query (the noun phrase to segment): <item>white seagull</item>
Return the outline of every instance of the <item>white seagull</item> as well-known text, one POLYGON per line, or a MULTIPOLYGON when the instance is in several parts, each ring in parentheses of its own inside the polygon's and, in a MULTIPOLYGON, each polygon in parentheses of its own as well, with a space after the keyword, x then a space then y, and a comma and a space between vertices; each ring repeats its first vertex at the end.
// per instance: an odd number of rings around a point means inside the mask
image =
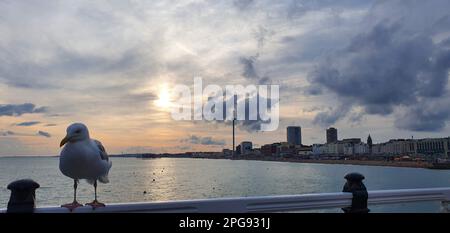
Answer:
POLYGON ((60 147, 64 146, 61 152, 59 167, 61 172, 74 180, 74 198, 73 202, 62 206, 72 210, 83 205, 77 202, 76 197, 76 192, 78 181, 81 179, 86 179, 88 183, 93 184, 95 193, 95 198, 93 202, 85 204, 93 207, 94 208, 106 206, 97 200, 97 180, 103 183, 109 183, 108 174, 112 164, 101 142, 94 139, 90 139, 88 128, 83 123, 74 123, 67 128, 67 134, 60 144, 60 147))

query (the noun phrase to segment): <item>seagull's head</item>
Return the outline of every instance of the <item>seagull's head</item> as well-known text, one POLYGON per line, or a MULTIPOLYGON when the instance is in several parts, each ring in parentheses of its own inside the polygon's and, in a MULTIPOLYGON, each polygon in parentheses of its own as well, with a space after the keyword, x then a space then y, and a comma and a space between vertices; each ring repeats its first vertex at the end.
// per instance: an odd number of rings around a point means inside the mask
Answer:
POLYGON ((69 126, 66 131, 67 133, 65 137, 62 140, 60 144, 60 148, 68 142, 73 142, 89 139, 89 133, 88 129, 84 124, 80 123, 74 123, 69 126))

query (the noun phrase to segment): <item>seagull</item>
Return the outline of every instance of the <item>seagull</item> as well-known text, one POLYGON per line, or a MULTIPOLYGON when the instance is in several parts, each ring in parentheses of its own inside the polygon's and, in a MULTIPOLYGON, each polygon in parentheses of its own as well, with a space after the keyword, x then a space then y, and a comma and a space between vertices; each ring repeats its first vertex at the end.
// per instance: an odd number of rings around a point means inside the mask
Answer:
POLYGON ((109 171, 112 166, 112 163, 109 159, 104 147, 100 141, 90 138, 88 129, 83 123, 73 123, 67 129, 67 134, 61 142, 60 147, 64 146, 60 155, 59 169, 64 175, 73 179, 74 181, 74 198, 72 203, 67 204, 60 206, 68 208, 71 212, 74 209, 83 205, 77 202, 76 197, 77 186, 80 179, 85 179, 90 184, 94 185, 95 199, 90 203, 85 204, 94 208, 103 207, 106 205, 97 200, 97 181, 104 183, 109 183, 108 175, 109 171))

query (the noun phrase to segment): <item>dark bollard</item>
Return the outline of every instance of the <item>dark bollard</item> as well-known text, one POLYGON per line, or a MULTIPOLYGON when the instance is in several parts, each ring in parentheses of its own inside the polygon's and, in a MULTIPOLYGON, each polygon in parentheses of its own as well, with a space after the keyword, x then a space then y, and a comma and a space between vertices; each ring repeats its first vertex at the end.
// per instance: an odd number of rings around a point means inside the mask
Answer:
POLYGON ((34 212, 35 204, 35 190, 41 186, 34 181, 30 179, 21 179, 23 180, 18 180, 11 183, 6 187, 11 190, 11 194, 7 209, 7 213, 30 213, 34 212))
POLYGON ((352 202, 352 206, 343 208, 341 209, 346 213, 367 213, 370 211, 367 207, 368 193, 366 188, 362 181, 362 180, 366 178, 361 174, 357 173, 350 173, 345 176, 345 178, 347 181, 344 186, 342 192, 351 192, 353 195, 352 202))

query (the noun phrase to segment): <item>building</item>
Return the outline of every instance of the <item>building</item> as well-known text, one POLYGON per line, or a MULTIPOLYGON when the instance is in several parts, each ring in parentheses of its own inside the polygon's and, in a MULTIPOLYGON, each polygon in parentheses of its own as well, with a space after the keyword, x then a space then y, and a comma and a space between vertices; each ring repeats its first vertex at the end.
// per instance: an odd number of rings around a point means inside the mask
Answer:
POLYGON ((338 141, 337 129, 332 127, 328 129, 326 129, 326 141, 327 145, 329 143, 334 143, 338 141))
POLYGON ((297 155, 304 156, 308 156, 313 154, 312 151, 312 146, 301 146, 301 147, 297 149, 297 155))
POLYGON ((240 148, 240 154, 243 155, 248 154, 252 152, 252 142, 248 141, 243 141, 242 143, 241 141, 240 148))
POLYGON ((264 156, 271 156, 272 154, 276 152, 277 151, 273 152, 272 151, 272 144, 267 144, 262 146, 261 147, 261 154, 264 156))
POLYGON ((354 155, 362 155, 367 154, 369 153, 369 149, 368 145, 362 142, 358 142, 360 143, 348 143, 344 144, 344 155, 349 155, 347 156, 354 155))
POLYGON ((231 156, 233 151, 229 149, 223 149, 222 152, 223 155, 226 156, 231 156))
POLYGON ((316 156, 324 155, 328 157, 333 156, 342 156, 363 155, 407 157, 410 156, 418 156, 430 159, 443 158, 450 158, 450 137, 444 138, 409 139, 392 139, 387 142, 377 144, 373 144, 370 134, 367 139, 367 143, 362 142, 360 138, 354 138, 344 139, 333 143, 319 144, 314 144, 312 147, 312 154, 316 156))
POLYGON ((372 154, 396 156, 405 155, 412 155, 416 154, 416 141, 411 139, 392 139, 387 142, 378 144, 374 144, 372 147, 372 154))
POLYGON ((367 143, 369 151, 369 152, 367 153, 372 154, 372 150, 373 144, 372 139, 370 135, 370 133, 367 139, 367 143))
POLYGON ((415 143, 416 154, 428 156, 431 155, 439 156, 448 157, 450 156, 450 138, 427 138, 429 139, 425 139, 413 140, 417 143, 415 143))
POLYGON ((301 135, 301 127, 297 126, 290 126, 288 127, 287 128, 287 143, 293 145, 300 145, 302 144, 301 135))
POLYGON ((344 154, 344 144, 337 142, 338 143, 320 144, 313 144, 312 149, 312 154, 317 155, 339 155, 344 154))
POLYGON ((372 154, 379 155, 402 156, 412 156, 410 155, 429 157, 429 156, 440 157, 450 157, 450 138, 427 138, 425 139, 392 139, 387 142, 378 144, 373 144, 372 149, 372 154))
POLYGON ((235 153, 235 155, 241 155, 241 145, 237 145, 239 146, 236 146, 235 153))
POLYGON ((268 144, 261 146, 261 154, 265 156, 271 156, 276 154, 277 153, 277 149, 279 145, 282 145, 279 143, 275 143, 271 144, 268 144))
POLYGON ((347 143, 356 144, 361 143, 361 139, 359 138, 347 138, 349 139, 344 139, 341 141, 338 142, 347 143))
POLYGON ((330 143, 322 144, 314 144, 312 148, 312 153, 315 155, 325 155, 332 156, 351 155, 364 154, 368 153, 368 148, 367 144, 363 143, 360 138, 348 138, 350 139, 345 139, 338 141, 330 143))
POLYGON ((277 150, 276 154, 280 156, 291 156, 296 154, 296 149, 297 147, 301 147, 300 145, 296 145, 286 142, 282 142, 277 146, 277 150))

